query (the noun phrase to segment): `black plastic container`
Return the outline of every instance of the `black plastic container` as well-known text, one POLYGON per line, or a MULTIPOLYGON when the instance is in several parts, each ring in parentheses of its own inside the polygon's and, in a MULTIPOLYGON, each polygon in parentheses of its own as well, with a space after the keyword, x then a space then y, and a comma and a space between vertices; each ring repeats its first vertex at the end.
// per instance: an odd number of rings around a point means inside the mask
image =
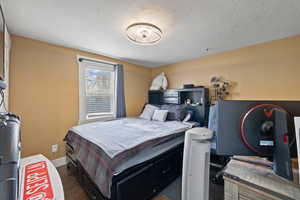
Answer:
POLYGON ((17 200, 19 196, 18 192, 19 176, 20 156, 21 150, 20 146, 21 142, 20 137, 20 121, 19 117, 12 114, 6 113, 1 113, 0 116, 0 199, 11 200, 17 200))

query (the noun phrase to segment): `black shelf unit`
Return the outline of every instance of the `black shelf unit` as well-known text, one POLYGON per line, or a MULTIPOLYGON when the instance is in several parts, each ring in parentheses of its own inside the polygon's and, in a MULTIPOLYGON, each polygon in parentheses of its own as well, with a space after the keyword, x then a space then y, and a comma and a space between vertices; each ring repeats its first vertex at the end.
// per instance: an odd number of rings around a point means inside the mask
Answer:
POLYGON ((197 121, 198 122, 203 126, 207 126, 208 124, 209 101, 209 90, 210 89, 202 87, 204 88, 199 88, 179 89, 157 90, 148 92, 148 97, 149 101, 148 103, 157 105, 168 104, 176 104, 180 105, 185 103, 188 98, 192 101, 192 104, 187 104, 187 108, 191 110, 196 110, 195 115, 194 117, 193 115, 193 121, 197 121))

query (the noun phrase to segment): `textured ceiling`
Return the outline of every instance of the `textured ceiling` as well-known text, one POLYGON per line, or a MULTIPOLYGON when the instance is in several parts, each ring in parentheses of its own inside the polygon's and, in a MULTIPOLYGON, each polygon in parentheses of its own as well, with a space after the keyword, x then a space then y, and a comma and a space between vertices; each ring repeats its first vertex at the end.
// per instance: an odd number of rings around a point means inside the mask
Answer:
POLYGON ((127 61, 131 63, 152 67, 174 63, 243 47, 259 43, 300 34, 300 0, 295 0, 4 0, 4 9, 6 20, 11 33, 47 42, 101 54, 127 61), (164 34, 161 42, 153 46, 137 46, 126 39, 124 31, 128 25, 137 22, 150 22, 160 27, 164 34))

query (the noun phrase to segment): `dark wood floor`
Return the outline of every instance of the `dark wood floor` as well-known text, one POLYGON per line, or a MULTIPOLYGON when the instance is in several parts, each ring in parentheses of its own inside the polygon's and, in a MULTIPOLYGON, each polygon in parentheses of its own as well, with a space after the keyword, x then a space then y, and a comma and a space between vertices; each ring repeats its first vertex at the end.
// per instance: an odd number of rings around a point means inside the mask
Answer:
MULTIPOLYGON (((90 200, 85 192, 79 184, 74 176, 68 172, 68 170, 65 166, 57 168, 61 178, 64 189, 65 196, 65 200, 90 200)), ((163 196, 160 195, 156 197, 152 200, 169 200, 169 199, 163 196)))
MULTIPOLYGON (((63 186, 64 188, 65 196, 65 200, 90 200, 83 189, 82 188, 78 183, 75 177, 71 174, 70 174, 65 166, 58 168, 58 171, 61 177, 63 186)), ((211 183, 210 188, 210 200, 221 200, 224 198, 223 193, 224 195, 224 190, 223 186, 217 185, 211 183)), ((171 200, 173 199, 169 199, 162 195, 159 195, 159 196, 151 200, 171 200)))
POLYGON ((65 195, 65 200, 89 200, 89 199, 85 192, 82 188, 78 183, 75 177, 76 176, 74 176, 70 174, 65 166, 58 168, 58 171, 61 177, 65 195))

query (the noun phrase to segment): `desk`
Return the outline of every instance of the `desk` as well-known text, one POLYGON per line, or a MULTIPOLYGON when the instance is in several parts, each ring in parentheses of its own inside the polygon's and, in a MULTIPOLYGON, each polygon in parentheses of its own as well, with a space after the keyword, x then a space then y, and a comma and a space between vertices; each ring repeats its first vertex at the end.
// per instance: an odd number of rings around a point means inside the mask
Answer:
POLYGON ((300 189, 299 185, 278 176, 271 169, 235 160, 231 160, 228 164, 224 174, 225 187, 224 192, 224 199, 227 200, 283 200, 281 199, 293 200, 300 199, 300 189))

